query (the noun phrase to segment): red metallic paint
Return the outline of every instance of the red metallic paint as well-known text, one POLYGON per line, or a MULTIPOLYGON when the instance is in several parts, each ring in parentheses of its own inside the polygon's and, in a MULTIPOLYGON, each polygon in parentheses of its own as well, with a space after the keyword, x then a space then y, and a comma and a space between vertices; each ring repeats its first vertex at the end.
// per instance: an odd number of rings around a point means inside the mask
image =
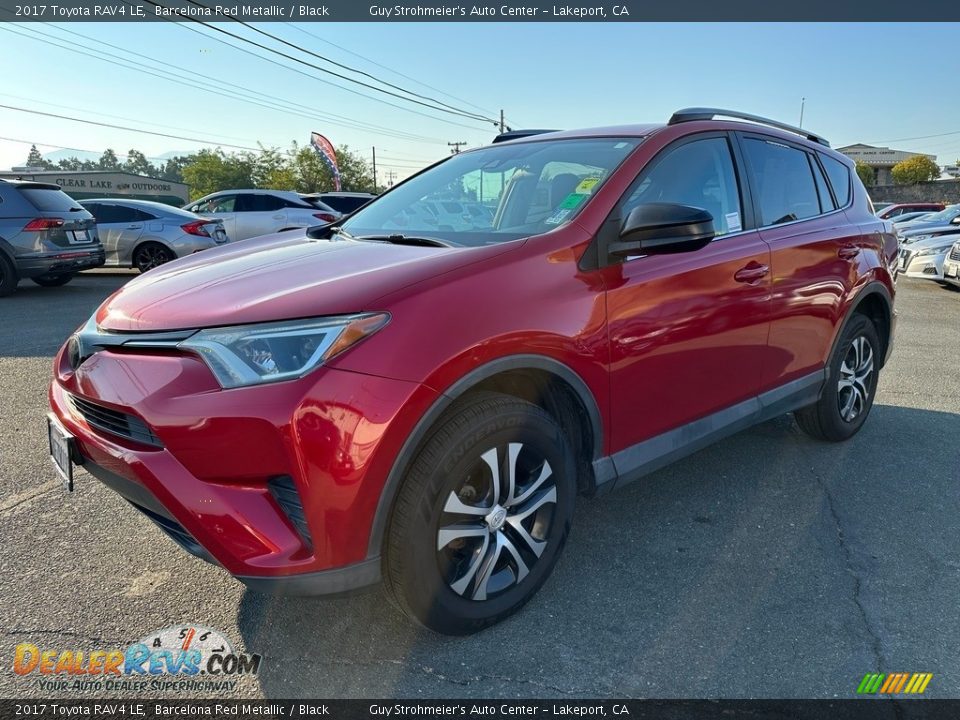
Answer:
MULTIPOLYGON (((700 132, 743 130, 739 122, 699 121, 664 127, 631 127, 566 135, 648 136, 571 222, 543 235, 481 248, 441 249, 344 242, 318 242, 289 233, 232 244, 166 265, 133 281, 105 302, 95 317, 104 330, 158 331, 371 311, 389 311, 392 321, 375 335, 300 380, 222 391, 200 359, 179 353, 101 351, 73 371, 59 353, 49 399, 54 412, 78 440, 80 452, 97 464, 145 486, 229 572, 239 575, 280 576, 344 566, 365 559, 375 511, 387 477, 406 439, 439 396, 472 370, 498 358, 521 354, 543 355, 563 363, 587 384, 599 409, 604 456, 822 367, 851 302, 866 284, 877 280, 894 296, 890 268, 897 251, 890 225, 874 217, 862 189, 851 208, 812 220, 738 234, 693 253, 652 257, 593 270, 581 270, 581 259, 622 194, 646 164, 673 141, 700 132), (120 444, 92 430, 68 408, 66 391, 139 415, 165 443, 163 450, 120 444), (315 544, 310 552, 265 488, 268 477, 290 474, 299 488, 315 544), (769 266, 770 272, 745 282, 736 280, 738 270, 769 266)), ((772 129, 763 133, 823 151, 822 147, 772 129)))

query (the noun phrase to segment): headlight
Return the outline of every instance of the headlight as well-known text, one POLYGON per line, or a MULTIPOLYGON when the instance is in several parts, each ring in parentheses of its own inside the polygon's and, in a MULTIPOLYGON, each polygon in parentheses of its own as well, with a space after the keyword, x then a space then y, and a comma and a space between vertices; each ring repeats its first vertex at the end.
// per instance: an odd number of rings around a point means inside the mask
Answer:
POLYGON ((917 250, 916 257, 940 254, 949 250, 953 243, 951 243, 925 248, 918 251, 917 250))
POLYGON ((931 234, 922 234, 920 235, 912 236, 904 238, 903 242, 908 244, 929 239, 934 236, 931 234))
POLYGON ((382 328, 391 319, 388 313, 377 313, 305 320, 288 321, 218 328, 204 329, 179 343, 178 347, 195 352, 205 361, 223 388, 232 388, 286 380, 300 377, 321 365, 326 361, 382 328))

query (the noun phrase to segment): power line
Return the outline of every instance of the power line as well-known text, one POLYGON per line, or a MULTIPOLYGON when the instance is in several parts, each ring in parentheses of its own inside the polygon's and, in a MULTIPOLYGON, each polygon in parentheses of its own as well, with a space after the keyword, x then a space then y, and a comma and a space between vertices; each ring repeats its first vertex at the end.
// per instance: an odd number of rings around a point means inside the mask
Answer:
POLYGON ((211 145, 258 152, 262 149, 207 140, 145 130, 124 126, 51 113, 1 104, 0 109, 4 109, 31 114, 76 122, 91 125, 157 136, 207 145, 211 145))
MULTIPOLYGON (((381 84, 420 99, 425 100, 440 106, 433 109, 442 110, 443 106, 457 115, 484 121, 494 122, 492 119, 458 108, 449 104, 407 89, 379 78, 372 74, 337 61, 325 56, 291 43, 284 39, 271 34, 254 26, 232 15, 228 18, 257 33, 298 51, 317 58, 338 67, 371 79, 381 84)), ((345 76, 325 70, 347 81, 353 82, 377 91, 386 93, 404 99, 409 99, 345 76)), ((195 0, 186 0, 197 7, 212 9, 195 0)))
MULTIPOLYGON (((119 65, 139 73, 144 73, 175 84, 200 90, 205 93, 218 95, 229 99, 254 105, 273 111, 280 110, 312 120, 322 119, 333 124, 412 141, 419 141, 442 144, 443 140, 393 130, 372 124, 358 121, 347 121, 340 116, 315 111, 309 114, 304 112, 290 100, 251 90, 223 80, 222 85, 235 88, 239 91, 272 99, 289 106, 281 107, 264 103, 255 98, 226 93, 196 83, 188 79, 157 72, 150 68, 115 54, 100 49, 96 49, 71 41, 72 45, 64 45, 49 41, 62 39, 27 27, 20 27, 16 30, 0 27, 4 31, 19 35, 28 39, 36 39, 20 31, 26 30, 42 38, 46 38, 45 44, 51 44, 62 49, 114 65, 119 65), (77 46, 114 59, 110 60, 80 50, 77 46)), ((116 47, 125 52, 191 74, 195 71, 124 48, 116 47)), ((58 26, 57 30, 85 39, 87 37, 58 26)), ((209 38, 218 42, 223 42, 215 38, 209 38)), ((209 37, 201 33, 197 33, 204 37, 209 37)), ((244 52, 243 48, 235 48, 244 52)), ((233 48, 229 43, 223 43, 233 48)), ((194 32, 193 28, 186 28, 194 32)))
MULTIPOLYGON (((185 19, 210 29, 284 58, 319 71, 362 86, 433 110, 461 116, 470 119, 487 119, 473 116, 456 111, 434 106, 427 103, 392 92, 349 77, 268 46, 251 39, 236 34, 194 17, 186 16, 185 19)), ((433 119, 472 129, 479 129, 428 115, 433 119)), ((333 84, 334 86, 380 102, 385 101, 355 92, 341 86, 333 84)), ((155 7, 165 9, 172 9, 151 0, 142 0, 155 7)), ((193 5, 211 10, 213 9, 192 0, 186 0, 193 5)), ((246 26, 244 22, 238 20, 242 24, 246 26)))
POLYGON ((306 30, 295 23, 288 22, 283 23, 302 33, 360 59, 403 78, 465 104, 486 113, 494 114, 493 111, 468 101, 450 93, 437 88, 388 66, 382 64, 372 59, 306 30))
POLYGON ((877 141, 871 141, 865 144, 875 144, 897 142, 935 138, 956 135, 960 135, 960 131, 952 131, 948 132, 928 135, 911 137, 899 138, 877 141))
MULTIPOLYGON (((68 147, 35 140, 29 140, 18 138, 4 137, 0 137, 0 140, 5 141, 25 144, 75 152, 87 153, 97 155, 102 155, 104 151, 68 147)), ((166 161, 173 158, 156 156, 143 156, 148 160, 166 161)), ((118 158, 128 158, 132 156, 123 154, 116 154, 118 158)))
MULTIPOLYGON (((320 78, 314 75, 282 63, 198 30, 174 19, 166 19, 176 27, 195 33, 206 39, 216 42, 253 57, 261 61, 269 63, 288 71, 296 73, 312 80, 379 103, 440 122, 477 131, 477 128, 441 118, 410 108, 401 106, 379 98, 375 98, 357 91, 320 78)), ((138 7, 127 0, 120 0, 130 7, 138 7)), ((241 41, 250 42, 239 36, 227 33, 241 41)), ((203 22, 190 18, 202 26, 207 27, 203 22)), ((434 138, 430 138, 430 142, 443 143, 434 138)), ((221 32, 225 32, 218 29, 212 28, 221 32)))

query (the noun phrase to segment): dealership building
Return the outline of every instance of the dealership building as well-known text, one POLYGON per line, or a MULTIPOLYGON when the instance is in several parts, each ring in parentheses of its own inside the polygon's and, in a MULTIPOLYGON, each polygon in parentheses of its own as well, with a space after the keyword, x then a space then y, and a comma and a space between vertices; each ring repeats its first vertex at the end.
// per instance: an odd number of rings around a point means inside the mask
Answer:
MULTIPOLYGON (((904 160, 924 154, 892 149, 887 147, 879 147, 863 144, 856 144, 838 148, 837 151, 845 155, 856 162, 861 162, 872 167, 875 172, 875 185, 893 185, 893 181, 891 171, 894 166, 904 160)), ((936 155, 926 155, 931 161, 936 162, 936 155)))
POLYGON ((108 197, 147 200, 160 202, 180 207, 189 201, 188 185, 130 173, 113 171, 69 171, 45 170, 34 168, 14 168, 13 170, 0 172, 0 178, 31 180, 59 185, 65 193, 78 200, 108 197))

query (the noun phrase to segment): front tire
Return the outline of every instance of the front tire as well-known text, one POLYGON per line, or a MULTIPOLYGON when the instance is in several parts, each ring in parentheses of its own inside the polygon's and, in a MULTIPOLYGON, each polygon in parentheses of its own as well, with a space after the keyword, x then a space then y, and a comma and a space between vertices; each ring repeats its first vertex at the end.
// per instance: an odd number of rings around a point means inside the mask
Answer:
POLYGON ((44 287, 59 287, 68 283, 73 279, 74 275, 73 273, 68 273, 64 274, 58 274, 44 275, 32 278, 32 281, 38 285, 44 287))
POLYGON ((19 278, 12 262, 8 259, 4 253, 0 252, 0 297, 11 295, 16 289, 18 284, 19 278))
POLYGON ((437 632, 452 635, 472 634, 505 618, 520 609, 545 582, 561 552, 569 530, 576 492, 575 464, 572 451, 561 427, 539 407, 512 397, 489 393, 462 403, 440 423, 414 461, 402 485, 391 518, 384 555, 384 578, 388 594, 397 606, 412 619, 437 632))
POLYGON ((800 428, 809 435, 817 439, 836 442, 849 439, 860 430, 872 407, 876 391, 881 357, 881 346, 875 324, 864 314, 856 314, 851 319, 838 342, 830 362, 827 382, 817 403, 797 411, 795 417, 800 428))

